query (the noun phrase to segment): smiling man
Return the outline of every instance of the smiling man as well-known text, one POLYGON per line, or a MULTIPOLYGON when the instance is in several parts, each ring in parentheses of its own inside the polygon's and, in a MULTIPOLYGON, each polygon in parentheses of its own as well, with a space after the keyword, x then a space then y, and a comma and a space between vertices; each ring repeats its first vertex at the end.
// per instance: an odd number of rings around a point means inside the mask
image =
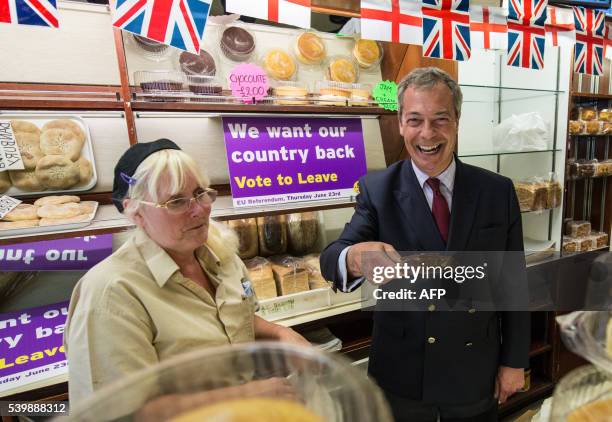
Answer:
MULTIPOLYGON (((359 181, 360 190, 354 215, 338 239, 329 245, 320 256, 323 275, 342 291, 352 291, 363 282, 366 264, 362 260, 363 252, 384 252, 385 256, 397 257, 397 251, 523 251, 523 246, 520 210, 511 179, 462 163, 455 155, 462 98, 460 87, 449 75, 437 68, 420 68, 410 73, 399 83, 398 94, 400 132, 411 159, 395 163, 383 171, 369 174, 359 181)), ((497 405, 523 386, 530 339, 529 313, 523 312, 494 312, 471 309, 467 312, 436 312, 434 304, 425 312, 375 312, 369 366, 369 373, 384 390, 397 421, 497 421, 497 405)))

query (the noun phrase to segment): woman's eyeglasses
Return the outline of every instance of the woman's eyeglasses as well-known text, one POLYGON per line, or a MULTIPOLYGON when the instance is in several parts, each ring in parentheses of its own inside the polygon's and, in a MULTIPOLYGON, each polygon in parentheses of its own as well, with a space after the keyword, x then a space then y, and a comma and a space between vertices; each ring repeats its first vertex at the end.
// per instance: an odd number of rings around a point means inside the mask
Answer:
POLYGON ((169 213, 176 214, 180 214, 188 211, 191 207, 193 201, 194 201, 201 205, 210 205, 216 200, 218 192, 213 189, 208 188, 195 194, 190 198, 186 197, 182 197, 169 200, 164 203, 156 203, 144 201, 139 201, 140 203, 158 208, 165 208, 169 213))

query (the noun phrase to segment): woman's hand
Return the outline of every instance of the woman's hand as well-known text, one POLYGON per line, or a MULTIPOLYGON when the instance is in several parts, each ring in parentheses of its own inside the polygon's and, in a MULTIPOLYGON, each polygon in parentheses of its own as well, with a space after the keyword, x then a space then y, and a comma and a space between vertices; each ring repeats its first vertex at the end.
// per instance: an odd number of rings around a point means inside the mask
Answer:
POLYGON ((302 346, 312 346, 310 342, 301 335, 292 329, 287 327, 280 327, 278 334, 278 341, 290 343, 302 346))

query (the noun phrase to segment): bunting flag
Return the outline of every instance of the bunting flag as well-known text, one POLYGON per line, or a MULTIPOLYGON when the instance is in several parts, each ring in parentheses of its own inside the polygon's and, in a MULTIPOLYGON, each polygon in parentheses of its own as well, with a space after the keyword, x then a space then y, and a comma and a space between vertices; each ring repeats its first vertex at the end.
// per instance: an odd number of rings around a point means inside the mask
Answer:
POLYGON ((508 37, 507 64, 511 66, 535 69, 543 69, 544 65, 545 39, 545 24, 547 16, 547 0, 509 0, 508 28, 508 37))
POLYGON ((226 11, 230 13, 236 13, 245 16, 286 24, 303 28, 310 29, 311 25, 311 0, 226 0, 226 11))
POLYGON ((428 57, 462 61, 468 60, 471 54, 470 39, 470 29, 469 0, 423 0, 422 12, 423 16, 423 56, 428 57))
POLYGON ((566 8, 561 8, 553 6, 548 6, 548 14, 545 26, 546 32, 546 40, 549 45, 556 46, 562 46, 573 47, 576 40, 574 18, 572 9, 566 8))
POLYGON ((507 50, 507 18, 504 8, 498 7, 470 6, 470 29, 471 45, 472 49, 492 49, 507 50))
POLYGON ((116 0, 112 5, 112 18, 113 26, 177 48, 198 54, 212 0, 116 0))
POLYGON ((612 60, 612 31, 609 25, 606 25, 605 31, 604 44, 605 42, 604 51, 605 59, 612 60))
POLYGON ((574 52, 574 71, 579 73, 590 74, 598 76, 603 73, 603 54, 604 46, 605 14, 603 11, 588 9, 581 7, 573 7, 575 24, 576 42, 574 52))
POLYGON ((24 25, 32 25, 59 28, 59 23, 57 5, 57 0, 0 0, 0 23, 4 23, 24 25))
POLYGON ((412 0, 361 0, 361 34, 362 38, 408 44, 422 45, 422 22, 421 5, 420 1, 412 0))

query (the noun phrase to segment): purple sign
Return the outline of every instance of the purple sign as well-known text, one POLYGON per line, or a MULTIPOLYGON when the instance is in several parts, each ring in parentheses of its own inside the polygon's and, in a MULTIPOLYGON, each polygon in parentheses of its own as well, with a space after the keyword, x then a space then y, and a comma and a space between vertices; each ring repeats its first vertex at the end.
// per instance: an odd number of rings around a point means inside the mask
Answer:
POLYGON ((0 395, 5 391, 43 379, 50 378, 67 372, 65 352, 62 343, 64 328, 68 311, 68 301, 4 314, 0 314, 0 395))
POLYGON ((232 194, 235 206, 240 207, 300 201, 347 198, 357 194, 357 180, 366 173, 365 152, 361 120, 357 118, 280 118, 224 117, 223 124, 232 194))
POLYGON ((42 270, 46 271, 63 270, 88 270, 112 253, 112 234, 101 235, 71 238, 0 246, 0 268, 4 271, 37 271, 42 270))

